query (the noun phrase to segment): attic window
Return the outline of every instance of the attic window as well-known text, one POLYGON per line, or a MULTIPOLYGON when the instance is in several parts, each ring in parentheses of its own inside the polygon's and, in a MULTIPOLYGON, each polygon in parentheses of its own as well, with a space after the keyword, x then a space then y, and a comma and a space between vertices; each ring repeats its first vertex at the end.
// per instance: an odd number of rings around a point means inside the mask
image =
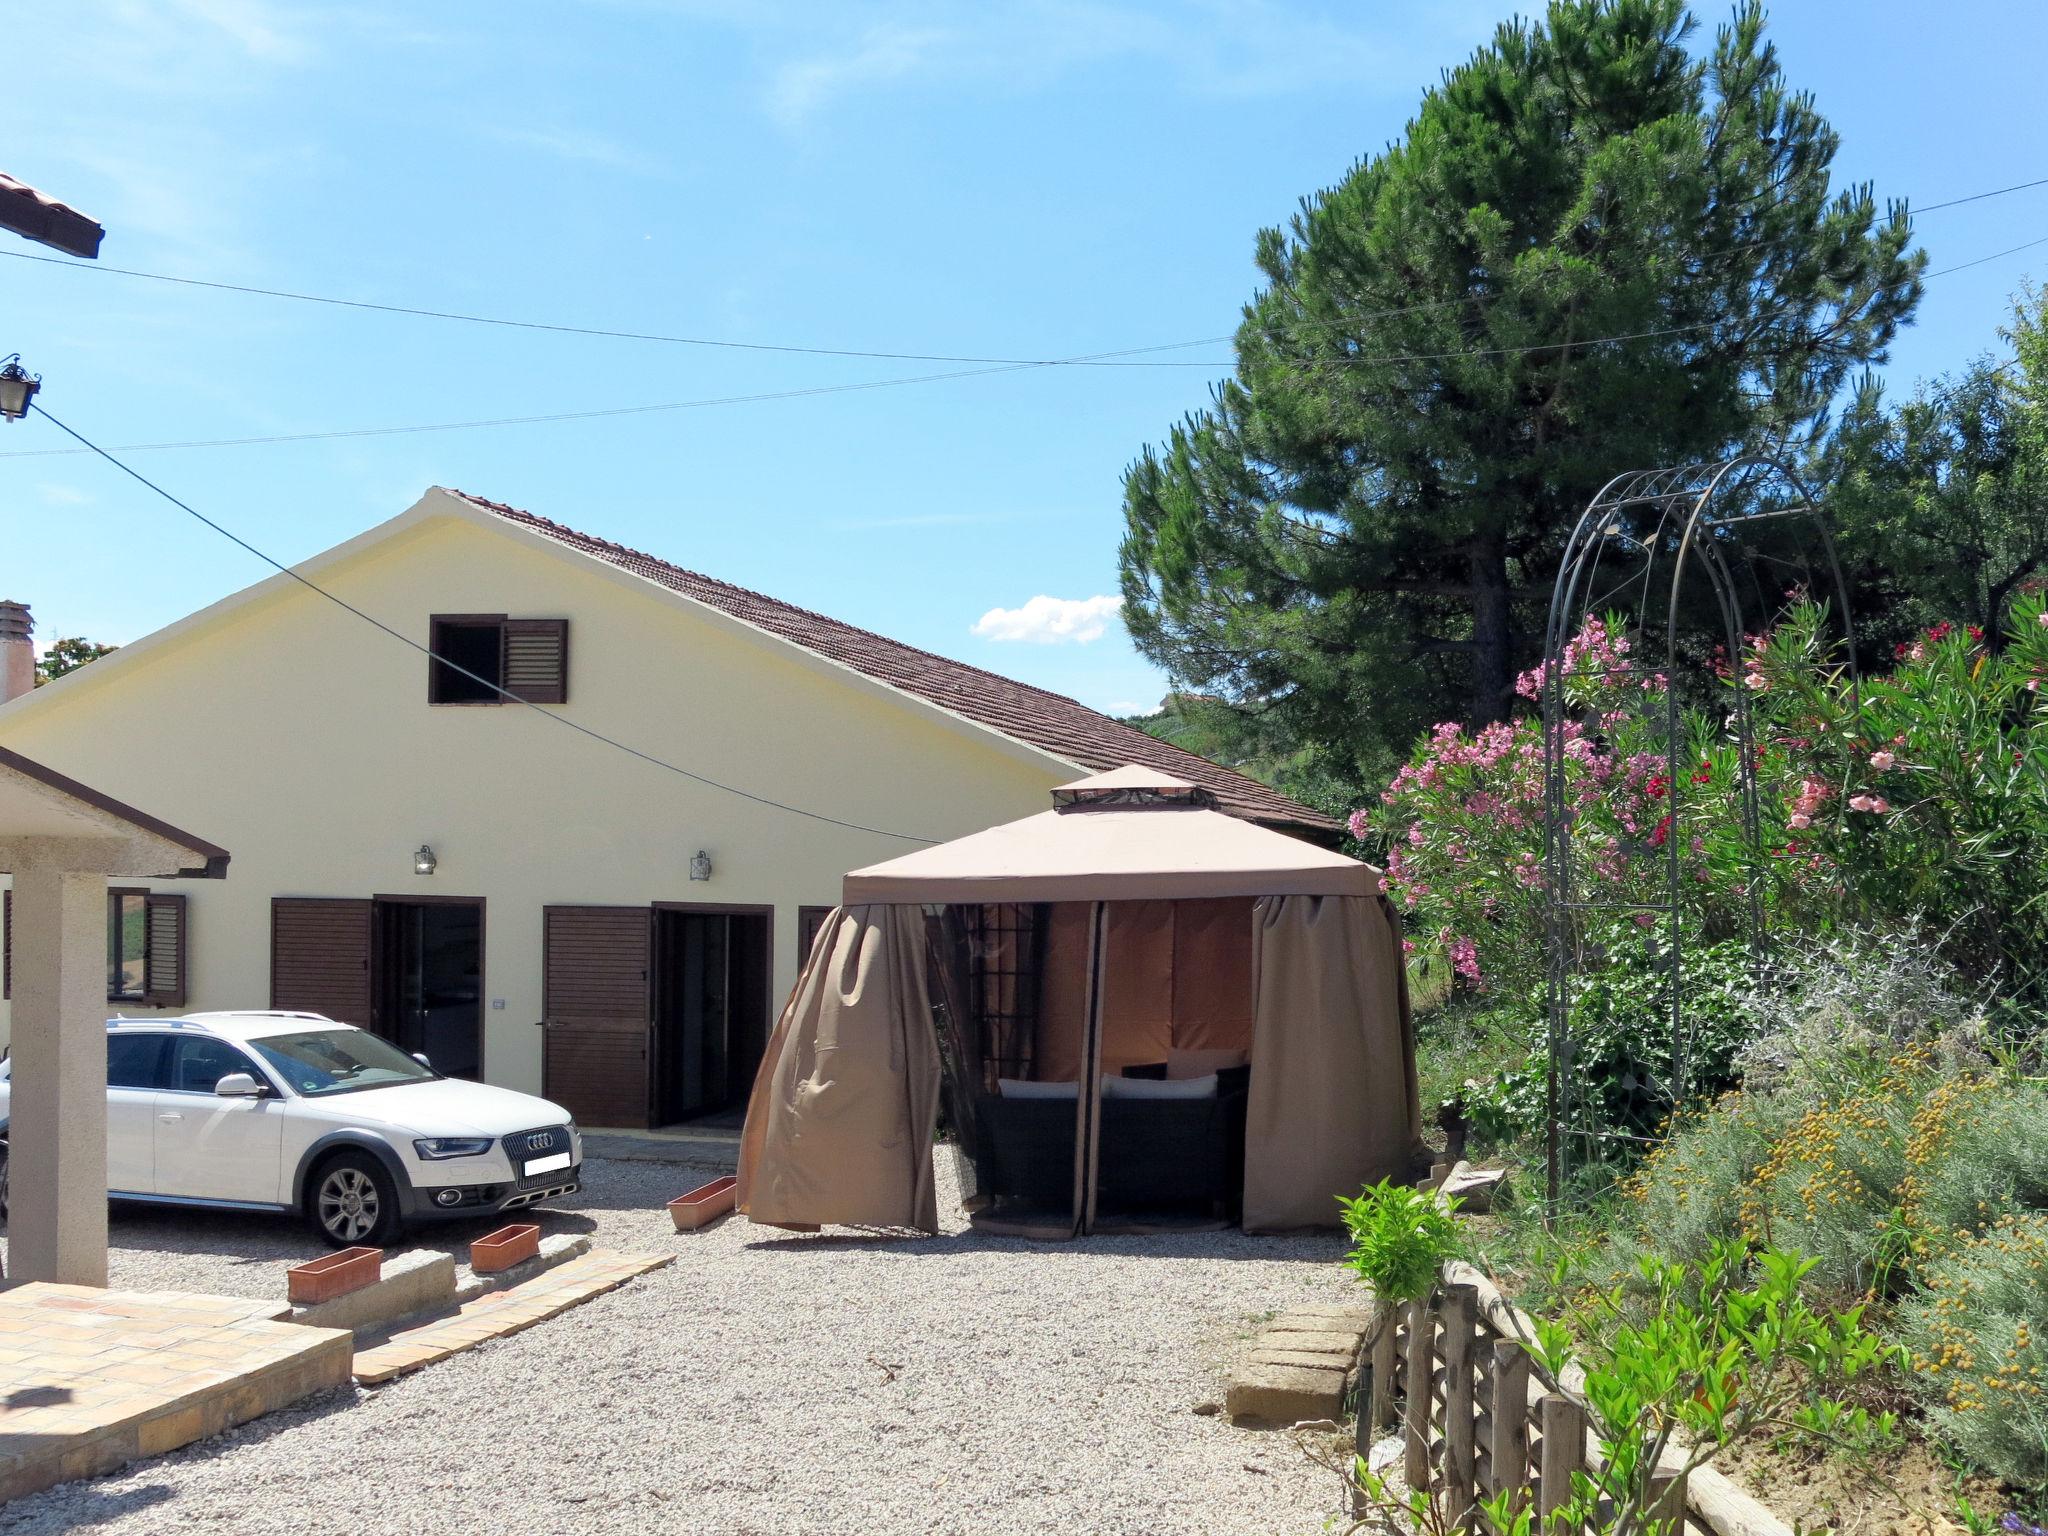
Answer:
POLYGON ((435 615, 430 626, 429 703, 437 705, 499 704, 510 699, 552 704, 566 703, 567 620, 510 618, 502 615, 435 615))

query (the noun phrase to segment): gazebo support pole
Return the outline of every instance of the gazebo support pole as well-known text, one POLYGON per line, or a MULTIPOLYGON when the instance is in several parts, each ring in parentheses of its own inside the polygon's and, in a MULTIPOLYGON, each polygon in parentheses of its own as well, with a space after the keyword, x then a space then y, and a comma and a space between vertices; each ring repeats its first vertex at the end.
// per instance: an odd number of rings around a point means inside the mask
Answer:
POLYGON ((1094 1230, 1100 1127, 1100 1088, 1102 1020, 1107 941, 1106 930, 1106 903, 1097 900, 1091 907, 1088 986, 1080 1080, 1077 1085, 1077 1136, 1075 1216, 1077 1233, 1085 1234, 1094 1230))
POLYGON ((12 1021, 8 1188, 10 1278, 103 1287, 107 1279, 107 877, 34 866, 13 870, 12 1021))

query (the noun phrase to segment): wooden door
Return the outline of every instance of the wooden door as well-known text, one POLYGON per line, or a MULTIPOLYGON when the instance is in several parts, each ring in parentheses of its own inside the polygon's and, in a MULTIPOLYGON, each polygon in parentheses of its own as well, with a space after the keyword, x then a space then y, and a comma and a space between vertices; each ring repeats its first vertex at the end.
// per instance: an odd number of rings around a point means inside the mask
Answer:
POLYGON ((271 1008, 312 1012, 365 1028, 375 1027, 372 961, 373 904, 369 899, 273 898, 271 933, 271 1008))
POLYGON ((580 1124, 646 1128, 650 1123, 651 960, 652 914, 648 907, 550 906, 543 908, 544 1096, 562 1105, 580 1124))

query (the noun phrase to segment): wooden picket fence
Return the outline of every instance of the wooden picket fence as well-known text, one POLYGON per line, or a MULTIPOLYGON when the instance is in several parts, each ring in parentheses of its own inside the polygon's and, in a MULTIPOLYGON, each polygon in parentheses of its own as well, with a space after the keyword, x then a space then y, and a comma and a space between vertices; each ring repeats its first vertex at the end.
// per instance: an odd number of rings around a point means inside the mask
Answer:
MULTIPOLYGON (((1573 1396, 1545 1389, 1535 1378, 1530 1357, 1518 1339, 1500 1331, 1491 1318, 1507 1311, 1495 1292, 1484 1309, 1479 1283, 1448 1283, 1429 1300, 1398 1306, 1372 1339, 1361 1385, 1358 1440, 1361 1455, 1378 1435, 1399 1428, 1404 1439, 1403 1472, 1409 1487, 1436 1489, 1459 1527, 1477 1532, 1493 1529, 1479 1503, 1506 1493, 1518 1495, 1518 1506, 1534 1509, 1542 1536, 1570 1536, 1574 1528, 1557 1512, 1572 1494, 1573 1473, 1589 1466, 1586 1408, 1573 1396)), ((1685 1512, 1684 1480, 1661 1473, 1652 1483, 1657 1507, 1667 1518, 1685 1512)))

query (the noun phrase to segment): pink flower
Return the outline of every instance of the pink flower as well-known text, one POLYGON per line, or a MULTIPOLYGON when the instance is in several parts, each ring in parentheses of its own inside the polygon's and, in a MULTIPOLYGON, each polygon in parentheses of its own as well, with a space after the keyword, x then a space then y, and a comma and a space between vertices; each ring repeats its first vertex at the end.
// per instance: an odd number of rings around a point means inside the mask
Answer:
POLYGON ((1367 835, 1370 825, 1367 811, 1363 809, 1353 810, 1348 819, 1348 827, 1352 837, 1363 840, 1367 835))
POLYGON ((1871 794, 1867 792, 1851 797, 1848 803, 1851 810, 1873 814, 1883 814, 1889 811, 1889 804, 1883 796, 1871 794))
POLYGON ((1804 813, 1795 813, 1788 818, 1788 826, 1798 830, 1804 830, 1810 828, 1812 824, 1812 818, 1804 813))
POLYGON ((1890 770, 1895 762, 1894 754, 1887 750, 1879 750, 1870 757, 1870 765, 1875 769, 1882 772, 1890 770))
POLYGON ((2048 610, 2044 610, 2038 617, 2038 621, 2041 627, 2048 628, 2048 610))
POLYGON ((1655 914, 1646 911, 1634 913, 1633 920, 1638 927, 1646 929, 1653 926, 1657 920, 1655 914))

